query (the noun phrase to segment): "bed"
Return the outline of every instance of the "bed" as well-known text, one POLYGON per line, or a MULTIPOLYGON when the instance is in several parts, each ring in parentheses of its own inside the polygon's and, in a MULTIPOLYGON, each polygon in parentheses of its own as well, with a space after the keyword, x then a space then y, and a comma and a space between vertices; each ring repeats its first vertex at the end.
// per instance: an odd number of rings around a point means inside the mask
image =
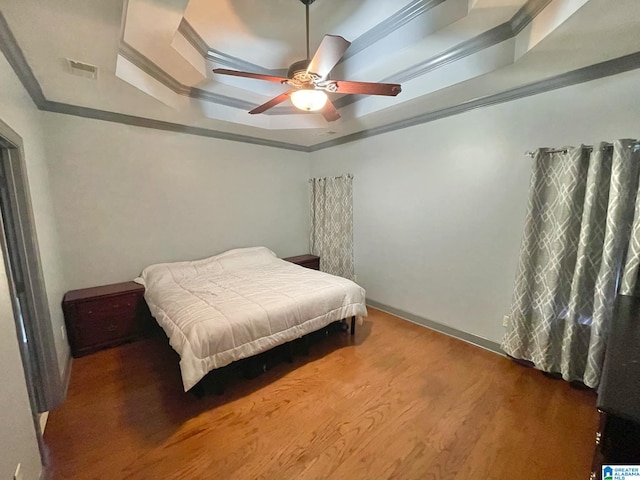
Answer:
POLYGON ((256 355, 320 329, 338 320, 354 317, 359 325, 367 314, 364 289, 350 280, 302 267, 280 259, 265 246, 231 250, 204 260, 158 264, 147 267, 135 281, 145 286, 145 299, 152 314, 168 336, 170 344, 180 357, 180 367, 185 391, 191 389, 209 372, 238 360, 256 355))

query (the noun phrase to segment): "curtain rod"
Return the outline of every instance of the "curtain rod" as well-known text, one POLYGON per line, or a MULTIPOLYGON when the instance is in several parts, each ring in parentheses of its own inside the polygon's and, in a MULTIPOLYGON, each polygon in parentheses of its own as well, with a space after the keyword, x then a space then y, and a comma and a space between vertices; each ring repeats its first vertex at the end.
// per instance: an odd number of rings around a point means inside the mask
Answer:
MULTIPOLYGON (((633 149, 634 152, 640 150, 640 140, 636 140, 630 144, 628 148, 633 149)), ((565 148, 563 149, 551 149, 545 150, 545 153, 552 153, 550 154, 561 153, 566 154, 568 150, 565 148)), ((528 156, 532 158, 536 155, 534 151, 526 151, 524 156, 528 156)), ((605 148, 609 149, 613 147, 613 144, 605 144, 605 148)), ((593 146, 586 146, 586 150, 593 150, 593 146)))
POLYGON ((343 174, 343 175, 332 177, 324 177, 312 178, 308 180, 309 183, 313 182, 315 180, 322 180, 333 179, 348 178, 352 179, 353 178, 353 174, 343 174))

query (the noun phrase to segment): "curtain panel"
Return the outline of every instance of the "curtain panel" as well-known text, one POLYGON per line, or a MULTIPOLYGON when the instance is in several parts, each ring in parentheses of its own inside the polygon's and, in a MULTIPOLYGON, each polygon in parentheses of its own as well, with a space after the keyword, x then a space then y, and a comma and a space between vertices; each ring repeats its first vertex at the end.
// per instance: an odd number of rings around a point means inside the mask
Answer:
POLYGON ((353 206, 352 175, 344 175, 339 177, 325 178, 315 178, 310 180, 311 188, 311 224, 310 249, 312 254, 320 256, 320 269, 325 272, 353 280, 354 276, 353 245, 353 206))
POLYGON ((593 388, 598 387, 616 294, 632 294, 635 290, 640 262, 640 197, 638 193, 640 162, 632 140, 619 140, 612 145, 602 143, 591 148, 583 146, 553 153, 541 148, 535 153, 524 233, 509 322, 502 346, 505 352, 515 358, 529 360, 543 371, 559 373, 568 381, 580 381, 593 388))

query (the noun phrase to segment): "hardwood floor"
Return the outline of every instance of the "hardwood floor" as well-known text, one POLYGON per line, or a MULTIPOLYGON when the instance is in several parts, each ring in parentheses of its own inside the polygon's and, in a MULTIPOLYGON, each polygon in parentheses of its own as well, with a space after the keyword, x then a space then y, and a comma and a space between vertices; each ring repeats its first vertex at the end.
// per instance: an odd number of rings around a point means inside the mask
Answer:
POLYGON ((164 336, 104 351, 74 361, 68 400, 50 414, 45 434, 51 479, 447 479, 588 479, 597 421, 594 392, 572 389, 566 382, 548 379, 539 372, 516 365, 508 359, 370 308, 370 316, 353 338, 347 333, 337 333, 311 346, 309 356, 297 357, 293 364, 281 363, 254 380, 234 380, 223 395, 199 399, 182 391, 177 359, 164 336))

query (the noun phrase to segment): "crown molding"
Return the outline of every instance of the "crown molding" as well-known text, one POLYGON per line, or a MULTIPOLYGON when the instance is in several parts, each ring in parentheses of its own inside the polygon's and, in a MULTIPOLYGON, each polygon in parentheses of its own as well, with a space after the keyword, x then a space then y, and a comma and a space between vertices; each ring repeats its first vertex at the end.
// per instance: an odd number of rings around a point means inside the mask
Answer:
MULTIPOLYGON (((413 0, 407 5, 351 42, 350 47, 338 63, 341 63, 382 39, 416 18, 444 2, 446 0, 413 0)), ((197 51, 204 57, 216 63, 232 69, 249 71, 269 75, 286 75, 287 69, 270 69, 224 53, 209 46, 188 21, 184 17, 179 25, 178 30, 197 51)))
MULTIPOLYGON (((402 84, 449 64, 508 40, 514 37, 524 29, 552 0, 528 0, 526 4, 508 21, 476 36, 421 62, 382 79, 381 82, 402 84)), ((337 109, 358 102, 363 97, 355 96, 344 96, 334 102, 337 109)))
POLYGON ((283 149, 304 152, 308 152, 309 148, 305 146, 244 135, 210 129, 163 121, 149 118, 131 115, 51 101, 47 101, 41 110, 56 113, 63 114, 139 127, 193 135, 263 146, 283 149))
POLYGON ((515 36, 521 32, 530 22, 550 4, 552 0, 538 0, 532 1, 530 0, 522 6, 509 22, 511 27, 513 36, 515 36))
MULTIPOLYGON (((172 76, 158 66, 147 57, 131 46, 122 39, 119 46, 118 54, 127 60, 148 75, 177 94, 184 95, 188 95, 189 91, 189 87, 181 83, 172 76)), ((220 100, 224 102, 225 98, 220 100)))
MULTIPOLYGON (((194 48, 201 56, 206 57, 208 53, 209 49, 208 45, 205 41, 197 32, 187 20, 183 17, 178 27, 178 31, 194 48)), ((224 65, 233 68, 232 64, 226 64, 224 65)))
POLYGON ((23 53, 10 29, 1 11, 0 14, 0 49, 39 110, 125 124, 134 126, 175 132, 309 153, 394 131, 430 122, 476 109, 490 106, 622 73, 640 68, 640 52, 627 55, 568 72, 499 93, 464 102, 454 106, 416 116, 371 129, 367 129, 325 142, 309 146, 269 140, 256 137, 191 126, 74 105, 47 100, 23 53))
POLYGON ((46 99, 40 85, 26 60, 22 51, 2 12, 0 10, 0 51, 2 51, 8 62, 29 94, 35 105, 40 109, 46 103, 46 99))
POLYGON ((375 128, 361 131, 325 142, 311 146, 310 151, 316 151, 390 132, 430 122, 463 113, 480 108, 491 106, 590 81, 622 73, 640 68, 640 51, 628 55, 561 74, 542 80, 494 94, 471 100, 439 110, 423 114, 375 128))
MULTIPOLYGON (((522 31, 552 0, 528 0, 510 20, 432 57, 380 80, 384 82, 401 84, 512 38, 522 31)), ((259 105, 187 86, 180 83, 150 60, 125 42, 123 28, 120 44, 121 54, 145 73, 177 93, 199 99, 248 111, 259 105)), ((384 21, 378 24, 353 41, 339 64, 444 2, 444 0, 413 0, 412 2, 384 21)), ((179 26, 178 30, 184 37, 204 58, 217 64, 237 70, 249 71, 269 75, 286 76, 286 69, 269 69, 211 48, 184 17, 179 26)), ((366 97, 358 95, 346 95, 334 101, 334 105, 339 109, 362 100, 366 97)), ((264 113, 269 115, 292 114, 299 113, 294 107, 279 107, 264 113)))
POLYGON ((231 69, 247 71, 269 75, 280 76, 287 73, 287 69, 269 69, 264 67, 209 47, 205 40, 201 37, 189 22, 183 17, 178 27, 178 31, 194 48, 201 56, 208 60, 217 64, 231 69))
POLYGON ((382 82, 401 83, 406 82, 449 64, 507 40, 511 39, 513 35, 510 22, 506 22, 461 43, 424 61, 396 73, 381 80, 382 82))
MULTIPOLYGON (((248 111, 259 105, 248 101, 216 93, 196 87, 191 87, 180 82, 160 67, 121 38, 119 46, 119 55, 120 55, 143 72, 172 91, 177 94, 182 95, 216 104, 235 108, 248 111)), ((279 107, 276 109, 265 113, 269 115, 288 114, 294 114, 299 112, 293 107, 279 107)), ((274 71, 266 74, 276 75, 280 75, 281 71, 274 71)), ((247 70, 252 70, 250 66, 247 70)))
MULTIPOLYGON (((446 0, 414 0, 407 5, 354 40, 345 54, 337 64, 340 64, 403 26, 418 17, 444 2, 446 0)), ((286 76, 288 69, 270 69, 224 53, 209 46, 188 21, 183 17, 177 31, 207 60, 228 68, 276 76, 286 76)), ((127 58, 146 73, 170 88, 164 81, 170 82, 166 72, 151 68, 152 62, 138 52, 137 55, 144 58, 127 58)), ((356 95, 340 97, 334 103, 337 109, 362 99, 356 95)), ((293 107, 280 107, 264 113, 271 115, 295 114, 300 112, 293 107)), ((213 97, 208 97, 197 91, 197 98, 218 103, 213 97)), ((250 110, 258 106, 251 104, 243 110, 250 110)), ((132 50, 121 37, 121 45, 125 45, 132 50)), ((221 105, 233 106, 222 100, 221 105)))
POLYGON ((119 54, 149 76, 179 95, 183 95, 217 104, 245 110, 250 110, 258 106, 250 102, 240 99, 219 94, 195 87, 190 87, 177 81, 176 79, 130 45, 122 40, 119 47, 119 54))
POLYGON ((413 1, 354 40, 345 54, 338 63, 342 63, 351 57, 357 54, 384 38, 411 21, 426 13, 433 8, 443 3, 446 0, 413 0, 413 1))

